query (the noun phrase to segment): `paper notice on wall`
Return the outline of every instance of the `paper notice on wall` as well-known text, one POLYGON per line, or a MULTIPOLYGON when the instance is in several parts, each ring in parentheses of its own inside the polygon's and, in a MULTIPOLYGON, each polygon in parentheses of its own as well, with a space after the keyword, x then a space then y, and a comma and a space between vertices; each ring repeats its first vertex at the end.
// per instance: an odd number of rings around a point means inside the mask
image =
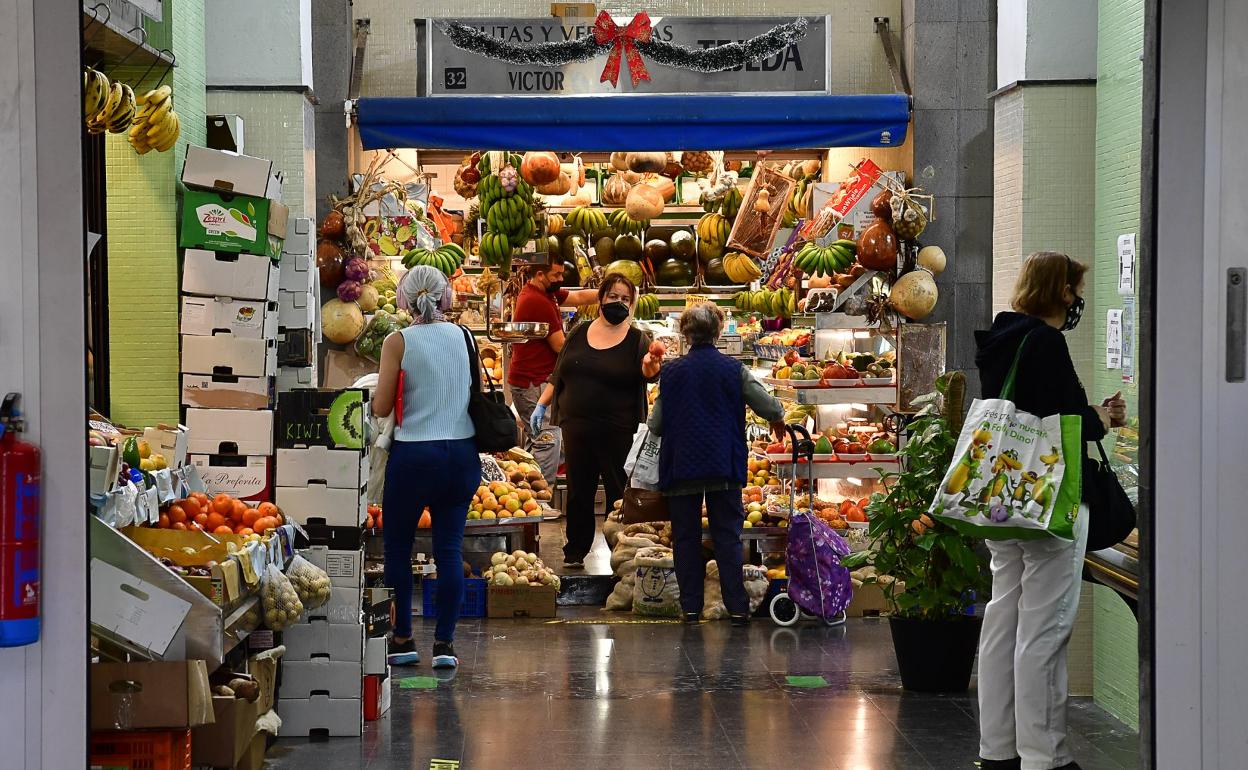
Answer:
POLYGON ((1112 370, 1122 368, 1122 321, 1123 311, 1119 309, 1112 309, 1107 311, 1106 344, 1106 368, 1112 370))
POLYGON ((1123 297, 1122 322, 1122 355, 1121 366, 1123 382, 1129 384, 1134 382, 1135 325, 1134 296, 1123 297))
POLYGON ((1125 296, 1135 295, 1136 249, 1136 233, 1129 233, 1118 236, 1117 249, 1119 269, 1118 276, 1118 294, 1125 296))

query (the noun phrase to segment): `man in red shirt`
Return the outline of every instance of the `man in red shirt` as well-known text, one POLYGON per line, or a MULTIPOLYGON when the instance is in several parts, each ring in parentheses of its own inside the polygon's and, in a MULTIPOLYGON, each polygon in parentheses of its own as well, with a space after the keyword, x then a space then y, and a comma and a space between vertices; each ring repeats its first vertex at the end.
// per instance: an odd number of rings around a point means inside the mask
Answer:
POLYGON ((515 322, 543 322, 549 325, 549 335, 543 340, 533 340, 512 346, 511 361, 507 377, 514 405, 524 425, 527 449, 539 463, 544 478, 553 486, 558 470, 561 446, 559 429, 545 420, 541 432, 535 436, 529 426, 531 417, 566 339, 559 306, 584 306, 598 303, 597 291, 593 289, 570 291, 562 288, 565 268, 561 262, 533 268, 534 272, 519 294, 513 316, 515 322))

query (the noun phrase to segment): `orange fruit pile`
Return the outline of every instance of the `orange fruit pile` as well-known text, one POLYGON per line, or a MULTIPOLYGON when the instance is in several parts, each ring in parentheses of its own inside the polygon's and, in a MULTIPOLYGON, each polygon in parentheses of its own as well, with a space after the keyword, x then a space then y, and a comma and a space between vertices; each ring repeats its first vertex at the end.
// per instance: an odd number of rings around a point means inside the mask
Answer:
POLYGON ((210 497, 203 493, 192 493, 187 497, 169 504, 162 512, 157 523, 158 528, 181 530, 198 530, 216 534, 248 535, 264 533, 283 525, 284 519, 277 506, 269 502, 261 503, 256 507, 223 493, 210 497))

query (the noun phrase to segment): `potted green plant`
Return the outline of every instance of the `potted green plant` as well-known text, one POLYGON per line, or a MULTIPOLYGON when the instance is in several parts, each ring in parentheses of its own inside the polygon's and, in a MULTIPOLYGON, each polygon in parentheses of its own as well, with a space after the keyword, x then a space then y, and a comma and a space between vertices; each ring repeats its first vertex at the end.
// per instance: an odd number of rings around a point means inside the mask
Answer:
POLYGON ((886 492, 873 494, 868 508, 870 549, 851 555, 842 563, 853 571, 872 564, 875 575, 863 581, 877 583, 891 611, 889 623, 904 689, 921 691, 956 692, 968 689, 982 620, 971 612, 976 597, 986 595, 990 582, 985 558, 976 550, 977 540, 962 535, 952 528, 925 515, 953 458, 961 421, 965 377, 956 371, 938 378, 935 391, 915 400, 921 408, 908 424, 908 440, 900 451, 901 471, 880 473, 886 492))

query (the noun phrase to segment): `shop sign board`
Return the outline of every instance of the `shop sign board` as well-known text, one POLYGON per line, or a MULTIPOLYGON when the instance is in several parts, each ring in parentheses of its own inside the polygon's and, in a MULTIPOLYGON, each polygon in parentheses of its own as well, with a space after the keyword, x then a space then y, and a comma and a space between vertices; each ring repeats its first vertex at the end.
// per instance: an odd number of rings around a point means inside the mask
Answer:
MULTIPOLYGON (((431 20, 427 25, 427 92, 430 96, 684 94, 828 94, 830 79, 830 28, 827 16, 810 16, 806 36, 773 57, 722 72, 705 73, 644 61, 651 78, 632 87, 625 69, 618 88, 600 80, 606 55, 557 67, 510 64, 456 48, 438 26, 438 20, 431 20)), ((652 17, 652 31, 658 40, 698 49, 742 41, 764 33, 778 25, 792 22, 794 17, 652 17)), ((455 20, 484 31, 500 41, 523 45, 570 41, 592 33, 592 17, 571 24, 554 17, 522 19, 474 18, 455 20)), ((626 25, 630 18, 619 17, 616 24, 626 25)))

